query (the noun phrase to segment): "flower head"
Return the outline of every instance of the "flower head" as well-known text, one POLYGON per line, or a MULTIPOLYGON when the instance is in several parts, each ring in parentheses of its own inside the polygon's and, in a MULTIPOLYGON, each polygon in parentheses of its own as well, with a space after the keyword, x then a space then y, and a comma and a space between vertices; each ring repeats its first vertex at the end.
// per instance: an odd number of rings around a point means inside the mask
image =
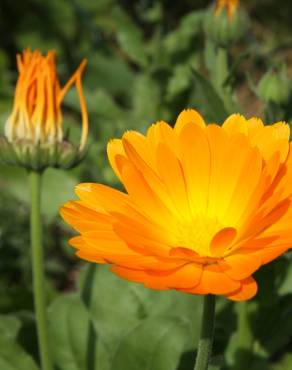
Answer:
POLYGON ((262 266, 276 258, 292 246, 291 222, 292 218, 291 196, 292 192, 292 155, 289 142, 289 126, 282 122, 266 126, 257 118, 247 120, 239 115, 231 115, 222 126, 214 124, 206 125, 202 117, 194 110, 185 110, 179 116, 173 128, 163 121, 151 126, 145 136, 135 131, 126 132, 121 139, 114 139, 108 145, 108 154, 111 165, 126 189, 125 193, 100 184, 84 183, 75 188, 80 200, 68 202, 61 210, 64 219, 81 234, 71 240, 71 245, 76 247, 78 256, 91 262, 112 264, 112 272, 128 280, 142 283, 147 287, 155 289, 174 289, 193 294, 212 294, 223 295, 233 300, 247 300, 257 293, 257 285, 252 274, 262 266))
MULTIPOLYGON (((58 158, 64 156, 64 151, 68 152, 70 142, 65 142, 63 132, 63 123, 61 105, 65 95, 70 87, 75 84, 78 92, 82 117, 82 130, 78 153, 82 152, 86 144, 88 133, 88 119, 86 106, 81 81, 81 77, 87 60, 83 60, 79 67, 66 84, 62 88, 58 79, 56 68, 54 51, 49 51, 45 57, 39 50, 33 51, 26 49, 23 53, 17 55, 17 63, 19 75, 15 91, 14 103, 12 111, 6 123, 5 130, 5 135, 8 142, 20 155, 18 159, 20 163, 22 159, 29 168, 32 163, 27 163, 34 157, 40 156, 45 157, 50 157, 41 150, 48 151, 55 147, 54 155, 57 160, 55 165, 60 167, 63 163, 58 163, 58 158), (23 158, 26 152, 30 152, 30 158, 23 158)), ((44 167, 51 164, 43 163, 44 167)))

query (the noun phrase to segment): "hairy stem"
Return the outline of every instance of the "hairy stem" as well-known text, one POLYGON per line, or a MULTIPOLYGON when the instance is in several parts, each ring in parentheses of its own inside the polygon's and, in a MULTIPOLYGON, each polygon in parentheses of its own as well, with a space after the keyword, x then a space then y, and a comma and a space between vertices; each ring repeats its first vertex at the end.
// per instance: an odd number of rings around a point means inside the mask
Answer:
POLYGON ((208 368, 212 352, 212 348, 214 335, 215 308, 215 295, 205 295, 204 298, 203 313, 202 320, 202 324, 200 338, 198 348, 197 356, 194 370, 207 370, 208 368))
POLYGON ((42 235, 41 212, 41 174, 37 172, 31 171, 29 175, 31 195, 31 216, 30 221, 31 241, 32 263, 33 282, 34 302, 36 319, 39 350, 41 365, 42 370, 53 370, 53 367, 50 354, 47 324, 45 291, 44 276, 44 263, 43 256, 42 235))

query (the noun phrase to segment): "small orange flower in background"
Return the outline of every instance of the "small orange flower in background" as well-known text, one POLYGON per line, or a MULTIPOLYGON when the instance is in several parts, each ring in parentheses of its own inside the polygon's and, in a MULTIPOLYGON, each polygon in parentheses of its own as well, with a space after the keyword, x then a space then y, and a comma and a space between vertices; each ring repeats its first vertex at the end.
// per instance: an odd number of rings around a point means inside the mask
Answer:
POLYGON ((282 122, 266 126, 257 118, 247 120, 239 115, 231 115, 221 127, 215 124, 206 125, 202 117, 194 110, 185 110, 179 116, 173 129, 166 122, 159 122, 151 126, 145 136, 135 131, 126 132, 121 139, 114 139, 108 145, 108 154, 111 165, 126 189, 125 193, 101 184, 83 183, 75 188, 80 200, 66 203, 61 212, 65 220, 79 232, 80 236, 74 237, 70 242, 77 250, 77 255, 87 261, 112 265, 111 271, 128 280, 142 283, 147 287, 160 290, 174 289, 193 294, 208 294, 223 295, 232 300, 248 300, 257 293, 257 284, 252 276, 254 272, 289 249, 292 244, 292 208, 291 204, 292 186, 292 155, 289 142, 289 126, 282 122))
POLYGON ((7 120, 5 128, 5 138, 1 138, 2 154, 7 163, 22 165, 36 170, 47 167, 70 167, 68 163, 75 163, 84 149, 87 141, 88 133, 88 117, 81 79, 87 60, 83 61, 66 84, 62 88, 58 79, 55 59, 56 55, 54 51, 49 51, 45 57, 39 50, 33 51, 27 49, 17 56, 17 63, 19 74, 16 86, 12 112, 7 120), (78 93, 82 118, 82 129, 80 143, 76 146, 64 138, 63 131, 63 121, 61 107, 65 94, 74 83, 78 93))
POLYGON ((218 15, 225 9, 226 9, 227 13, 229 18, 232 18, 239 5, 239 0, 217 0, 216 3, 216 9, 215 14, 218 15))

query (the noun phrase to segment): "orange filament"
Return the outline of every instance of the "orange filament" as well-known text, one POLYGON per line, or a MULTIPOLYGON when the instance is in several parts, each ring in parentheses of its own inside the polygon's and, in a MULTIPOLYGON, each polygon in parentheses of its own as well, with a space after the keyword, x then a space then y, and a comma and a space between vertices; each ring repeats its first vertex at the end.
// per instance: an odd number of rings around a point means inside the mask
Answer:
POLYGON ((216 15, 219 15, 223 9, 226 9, 227 11, 228 17, 231 19, 233 16, 239 5, 239 0, 217 0, 216 3, 216 15))
POLYGON ((88 115, 82 87, 81 77, 87 60, 83 60, 76 71, 63 88, 60 85, 57 74, 55 59, 56 55, 54 51, 49 51, 45 57, 37 50, 33 52, 26 48, 23 53, 17 55, 17 63, 19 74, 15 92, 14 104, 12 112, 6 123, 6 135, 9 141, 18 140, 27 140, 42 144, 60 142, 63 140, 62 117, 61 105, 65 95, 71 86, 75 84, 79 97, 82 120, 82 130, 80 144, 80 151, 85 147, 88 134, 88 115))

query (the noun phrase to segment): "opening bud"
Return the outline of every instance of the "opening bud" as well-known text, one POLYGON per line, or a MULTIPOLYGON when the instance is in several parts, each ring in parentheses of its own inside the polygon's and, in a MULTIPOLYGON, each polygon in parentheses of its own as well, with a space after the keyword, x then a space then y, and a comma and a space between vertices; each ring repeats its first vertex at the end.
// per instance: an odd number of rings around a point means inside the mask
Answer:
POLYGON ((37 171, 43 170, 47 167, 68 168, 75 166, 84 155, 88 134, 88 115, 83 91, 81 78, 87 61, 83 60, 75 72, 65 85, 61 87, 57 74, 54 51, 49 51, 45 57, 38 50, 34 51, 27 49, 17 56, 17 63, 19 75, 16 85, 13 108, 5 126, 5 136, 0 139, 0 154, 3 160, 10 164, 19 165, 37 171), (63 121, 61 105, 67 92, 72 85, 76 86, 79 98, 82 120, 82 126, 80 143, 76 145, 66 140, 63 134, 63 121))
POLYGON ((207 36, 211 40, 217 45, 221 47, 228 47, 237 42, 245 35, 248 29, 249 23, 248 15, 244 9, 240 5, 238 0, 217 0, 215 4, 214 3, 206 13, 205 24, 205 32, 207 36))

